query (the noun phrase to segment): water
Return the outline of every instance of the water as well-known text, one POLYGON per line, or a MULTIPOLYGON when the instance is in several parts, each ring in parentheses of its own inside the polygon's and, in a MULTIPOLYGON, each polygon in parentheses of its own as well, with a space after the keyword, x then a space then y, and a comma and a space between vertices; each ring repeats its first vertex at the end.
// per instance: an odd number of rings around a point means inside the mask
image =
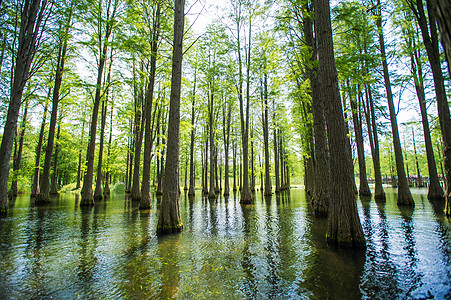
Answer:
POLYGON ((67 299, 128 299, 172 298, 191 299, 209 298, 236 299, 295 299, 422 298, 451 298, 451 224, 443 215, 444 203, 430 202, 426 199, 426 190, 412 190, 416 209, 400 208, 396 205, 396 191, 387 189, 387 204, 377 204, 372 200, 358 199, 358 210, 367 241, 367 250, 356 250, 331 247, 325 243, 326 220, 315 219, 302 189, 293 189, 288 193, 268 200, 262 199, 259 192, 254 206, 241 206, 237 198, 210 200, 197 197, 191 200, 181 195, 181 207, 184 231, 180 234, 156 238, 158 206, 156 198, 150 212, 139 212, 137 205, 122 195, 117 195, 88 209, 80 209, 76 196, 71 194, 61 196, 45 207, 35 207, 25 195, 10 204, 8 217, 0 220, 0 299, 31 299, 44 298, 67 299))

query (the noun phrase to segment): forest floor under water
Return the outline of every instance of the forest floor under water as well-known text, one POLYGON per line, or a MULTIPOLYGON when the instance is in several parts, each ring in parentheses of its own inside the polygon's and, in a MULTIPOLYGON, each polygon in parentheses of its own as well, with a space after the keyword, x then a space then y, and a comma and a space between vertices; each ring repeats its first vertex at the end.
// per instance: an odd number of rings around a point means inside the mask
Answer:
POLYGON ((8 216, 0 219, 0 299, 34 299, 45 298, 68 299, 90 299, 95 298, 124 299, 176 298, 185 299, 213 298, 228 299, 300 299, 421 298, 451 299, 451 224, 443 214, 444 202, 428 201, 426 189, 412 189, 415 209, 400 207, 396 204, 396 190, 386 187, 387 199, 385 203, 377 203, 371 198, 357 199, 358 211, 367 242, 367 249, 336 248, 325 243, 326 219, 316 219, 303 189, 294 189, 266 199, 257 191, 254 205, 239 205, 239 195, 211 200, 197 196, 191 199, 182 192, 180 200, 184 229, 182 233, 163 237, 156 237, 156 225, 158 217, 158 199, 154 196, 151 210, 142 212, 125 194, 113 194, 111 198, 97 203, 92 208, 80 208, 78 195, 67 193, 52 199, 51 204, 37 207, 29 196, 24 195, 9 203, 8 216))

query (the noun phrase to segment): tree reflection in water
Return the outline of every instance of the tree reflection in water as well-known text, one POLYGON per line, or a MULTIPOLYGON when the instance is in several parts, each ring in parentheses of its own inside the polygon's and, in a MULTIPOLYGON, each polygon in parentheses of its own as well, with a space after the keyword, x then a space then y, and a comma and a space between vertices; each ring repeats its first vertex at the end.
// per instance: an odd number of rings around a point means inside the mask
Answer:
POLYGON ((443 215, 444 203, 427 200, 421 190, 413 194, 416 204, 415 211, 396 206, 396 192, 388 189, 386 203, 376 203, 373 199, 363 198, 356 202, 367 241, 367 249, 363 251, 332 247, 325 243, 326 219, 316 219, 303 190, 294 189, 265 199, 257 192, 254 205, 245 206, 239 205, 239 196, 210 200, 197 197, 182 197, 181 210, 185 230, 180 234, 158 239, 155 230, 159 211, 158 198, 154 197, 151 210, 139 212, 138 203, 130 200, 123 194, 112 194, 108 202, 102 201, 91 207, 79 207, 75 194, 64 195, 47 206, 34 207, 29 197, 18 196, 6 218, 0 218, 0 299, 58 298, 178 298, 182 299, 203 298, 241 299, 246 298, 267 298, 286 299, 309 298, 325 299, 330 298, 451 298, 451 248, 449 234, 449 221, 443 215))

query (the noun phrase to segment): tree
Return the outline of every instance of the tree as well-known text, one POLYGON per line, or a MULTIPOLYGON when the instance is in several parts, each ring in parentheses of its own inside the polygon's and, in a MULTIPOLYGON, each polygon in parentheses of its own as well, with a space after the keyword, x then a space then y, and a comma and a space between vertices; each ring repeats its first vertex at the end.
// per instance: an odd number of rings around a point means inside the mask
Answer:
POLYGON ((99 0, 94 11, 96 15, 91 16, 99 26, 97 27, 103 31, 97 33, 99 52, 100 56, 99 57, 97 69, 97 78, 93 110, 91 120, 88 149, 87 150, 86 167, 87 165, 86 173, 84 177, 82 191, 82 198, 80 202, 80 206, 89 206, 94 204, 92 186, 94 169, 95 147, 96 136, 98 116, 99 108, 102 95, 101 94, 102 81, 107 52, 109 44, 109 39, 115 24, 116 12, 119 4, 119 0, 108 0, 103 4, 103 0, 99 0), (103 16, 103 7, 106 3, 106 16, 103 16))
POLYGON ((379 41, 383 70, 383 74, 389 111, 391 127, 392 127, 393 141, 398 182, 398 199, 397 201, 398 205, 414 206, 415 205, 409 189, 404 166, 404 162, 400 140, 396 114, 393 99, 386 55, 384 38, 382 24, 382 13, 380 0, 377 0, 375 8, 376 24, 378 31, 379 41))
POLYGON ((451 121, 448 103, 445 88, 443 76, 440 63, 440 57, 438 45, 438 39, 435 16, 434 17, 431 1, 427 1, 429 25, 424 10, 423 1, 419 0, 415 2, 408 0, 408 2, 418 22, 422 35, 433 76, 437 105, 440 127, 442 135, 444 155, 444 165, 446 181, 445 201, 446 199, 445 214, 447 215, 451 215, 451 121))
POLYGON ((354 183, 351 156, 347 140, 338 85, 338 80, 334 57, 330 16, 329 0, 319 0, 315 1, 316 25, 315 29, 318 45, 318 80, 320 84, 321 98, 326 99, 327 126, 328 142, 330 151, 331 189, 331 196, 328 221, 326 235, 326 240, 330 243, 349 246, 365 246, 365 240, 357 211, 354 191, 353 187, 354 183))
POLYGON ((48 3, 47 0, 24 0, 22 7, 19 33, 18 40, 18 46, 15 58, 14 74, 6 122, 5 122, 2 140, 0 148, 0 215, 5 215, 7 212, 7 191, 11 157, 16 130, 18 117, 24 88, 29 78, 29 73, 32 62, 40 43, 41 34, 45 27, 48 3))
POLYGON ((184 18, 184 0, 175 0, 174 13, 174 35, 173 42, 172 71, 170 101, 167 145, 165 173, 163 180, 163 193, 157 227, 157 234, 166 234, 174 232, 180 232, 183 228, 180 212, 179 189, 179 139, 180 117, 180 104, 181 88, 182 70, 183 48, 184 18))

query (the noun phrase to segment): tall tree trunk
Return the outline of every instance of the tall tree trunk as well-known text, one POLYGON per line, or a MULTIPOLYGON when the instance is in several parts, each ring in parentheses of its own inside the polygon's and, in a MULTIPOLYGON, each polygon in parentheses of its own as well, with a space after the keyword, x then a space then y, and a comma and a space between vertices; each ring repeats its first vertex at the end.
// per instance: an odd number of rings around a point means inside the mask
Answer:
POLYGON ((253 201, 249 185, 248 149, 249 117, 250 93, 250 68, 251 32, 252 24, 250 18, 249 23, 249 41, 247 58, 246 62, 247 72, 247 84, 246 105, 244 105, 243 88, 243 81, 242 62, 240 40, 240 20, 237 21, 237 41, 238 63, 239 73, 238 94, 240 110, 242 152, 243 172, 239 174, 242 175, 242 185, 240 184, 241 193, 240 202, 242 204, 251 204, 253 201))
POLYGON ((190 137, 190 169, 189 190, 188 195, 195 195, 195 176, 194 163, 195 131, 195 99, 196 95, 197 75, 197 68, 195 68, 194 73, 194 78, 192 95, 191 108, 191 119, 192 127, 190 137))
POLYGON ((103 37, 103 44, 100 45, 99 53, 100 53, 96 86, 93 110, 91 120, 90 133, 90 137, 88 145, 86 163, 87 167, 83 182, 82 192, 81 190, 82 198, 80 202, 80 206, 90 206, 94 204, 93 193, 92 188, 94 168, 96 134, 97 128, 98 115, 101 98, 101 91, 103 74, 106 58, 108 47, 108 40, 112 31, 112 25, 116 10, 116 6, 114 6, 112 15, 107 17, 106 23, 105 34, 103 37))
POLYGON ((224 155, 225 159, 224 174, 224 196, 229 196, 230 192, 229 181, 229 154, 230 140, 231 118, 232 108, 229 102, 224 105, 223 118, 223 125, 224 147, 224 155))
MULTIPOLYGON (((328 213, 330 194, 330 178, 329 161, 327 145, 326 123, 324 115, 324 99, 319 96, 317 72, 317 50, 313 32, 313 18, 308 14, 304 19, 303 28, 306 44, 309 48, 310 55, 310 61, 307 67, 306 73, 310 81, 312 102, 313 124, 314 146, 312 158, 314 178, 313 183, 313 189, 312 198, 315 216, 320 217, 326 217, 328 213)), ((305 11, 311 13, 313 9, 306 1, 305 7, 305 11)))
POLYGON ((208 107, 209 121, 209 141, 210 147, 209 156, 210 160, 209 171, 209 186, 208 199, 216 199, 215 188, 215 165, 214 161, 215 157, 214 153, 215 149, 214 142, 214 132, 215 132, 213 119, 214 115, 213 108, 214 110, 214 88, 212 83, 210 82, 211 89, 209 95, 209 103, 208 107))
POLYGON ((30 197, 35 197, 38 195, 39 191, 40 164, 42 148, 43 141, 46 122, 48 106, 49 101, 51 92, 51 90, 49 90, 49 94, 46 100, 44 108, 39 136, 38 143, 36 147, 36 153, 35 166, 33 179, 33 183, 30 197))
POLYGON ((28 112, 29 100, 27 99, 25 104, 25 108, 23 114, 21 125, 20 127, 19 142, 18 148, 13 160, 13 178, 11 186, 11 195, 12 197, 16 197, 18 193, 17 180, 17 176, 20 169, 21 160, 22 156, 24 140, 24 137, 26 128, 27 116, 28 112))
POLYGON ((405 171, 402 150, 399 135, 396 113, 393 101, 393 97, 391 87, 385 49, 385 45, 383 33, 382 22, 381 7, 380 0, 377 0, 377 6, 376 25, 378 29, 379 43, 382 60, 383 70, 383 74, 388 104, 393 137, 393 142, 397 175, 398 179, 398 199, 397 201, 398 205, 404 205, 413 207, 415 205, 409 189, 405 171))
POLYGON ((250 188, 252 193, 255 193, 255 182, 254 165, 254 149, 253 132, 253 128, 251 128, 251 143, 250 141, 251 147, 251 179, 250 188))
POLYGON ((105 183, 103 195, 105 199, 109 198, 111 193, 110 188, 110 159, 112 140, 113 120, 113 107, 114 101, 112 101, 110 116, 110 129, 108 145, 107 154, 106 174, 105 175, 105 183))
POLYGON ((356 92, 358 93, 359 104, 361 97, 359 88, 355 91, 353 86, 352 91, 350 91, 350 102, 352 111, 352 115, 354 126, 355 136, 357 147, 358 158, 359 170, 359 176, 360 180, 359 193, 360 196, 371 196, 371 192, 368 183, 366 171, 365 153, 364 150, 363 137, 361 119, 360 106, 357 102, 356 96, 356 92))
MULTIPOLYGON (((275 179, 275 193, 279 193, 281 189, 280 186, 279 167, 278 141, 277 136, 277 124, 274 124, 273 136, 274 150, 274 159, 275 179)), ((276 119, 276 113, 274 110, 273 117, 274 123, 276 119)))
POLYGON ((427 54, 432 71, 436 96, 439 120, 443 143, 444 153, 444 167, 446 184, 445 199, 446 199, 445 212, 447 216, 451 215, 451 159, 451 121, 449 109, 441 66, 437 32, 436 21, 433 13, 432 2, 427 0, 429 27, 426 18, 422 1, 416 1, 416 5, 411 1, 411 7, 416 17, 419 24, 427 54))
POLYGON ((175 232, 180 232, 183 228, 180 212, 179 191, 178 193, 179 183, 178 185, 179 178, 178 174, 179 168, 179 137, 180 115, 180 102, 183 52, 184 14, 184 0, 175 0, 174 21, 173 57, 169 117, 168 125, 167 154, 165 172, 163 185, 163 194, 157 228, 157 234, 165 234, 175 232))
POLYGON ((132 201, 140 201, 141 197, 140 182, 141 155, 143 136, 144 132, 145 116, 144 110, 145 104, 144 96, 141 88, 138 94, 139 99, 138 104, 140 107, 138 113, 137 120, 137 124, 135 130, 136 135, 135 138, 134 157, 132 186, 131 187, 131 197, 132 201))
POLYGON ((233 192, 236 192, 237 190, 236 170, 236 156, 237 154, 235 141, 233 141, 232 153, 233 159, 233 192))
POLYGON ((47 4, 47 0, 25 0, 22 6, 20 29, 18 41, 19 43, 15 58, 14 75, 11 88, 10 100, 0 148, 0 215, 6 215, 7 211, 7 194, 11 155, 16 132, 18 118, 24 87, 29 78, 29 70, 37 48, 37 42, 41 32, 41 24, 47 4))
POLYGON ((81 132, 80 145, 78 159, 77 178, 76 189, 77 189, 81 188, 81 184, 82 164, 82 153, 83 145, 85 130, 85 111, 83 111, 83 116, 81 132))
POLYGON ((440 32, 441 38, 441 42, 445 52, 446 59, 448 63, 448 71, 451 78, 451 17, 451 2, 448 0, 435 0, 437 1, 432 1, 428 3, 433 10, 435 18, 437 22, 440 32))
MULTIPOLYGON (((96 184, 94 192, 94 201, 100 201, 103 199, 102 186, 102 175, 103 159, 104 139, 106 123, 107 112, 108 102, 108 97, 107 93, 105 98, 102 102, 101 113, 101 127, 99 147, 98 159, 96 179, 96 184)), ((111 75, 108 73, 108 77, 111 75)), ((109 78, 107 81, 109 82, 109 78)))
POLYGON ((438 199, 436 200, 444 199, 444 193, 439 181, 437 169, 435 160, 430 131, 427 113, 425 92, 424 91, 422 64, 419 51, 412 51, 410 56, 411 62, 412 76, 413 74, 416 92, 419 103, 423 129, 428 167, 429 178, 428 195, 428 199, 438 199))
POLYGON ((365 240, 359 218, 357 208, 353 186, 354 182, 353 175, 352 157, 349 148, 339 91, 337 74, 334 57, 332 37, 332 31, 330 19, 330 9, 328 0, 319 0, 315 1, 316 25, 316 33, 318 45, 318 55, 319 59, 318 74, 318 81, 320 84, 321 97, 326 100, 327 126, 328 139, 330 152, 331 188, 331 197, 326 235, 327 242, 335 244, 350 246, 365 246, 365 240))
MULTIPOLYGON (((268 87, 266 65, 265 66, 264 72, 263 89, 263 93, 262 97, 263 103, 262 115, 263 127, 263 132, 264 154, 264 158, 265 164, 264 168, 265 172, 264 187, 264 196, 272 196, 272 190, 270 172, 270 165, 269 142, 269 131, 268 108, 268 87)), ((264 61, 266 64, 266 59, 264 61)))
POLYGON ((154 142, 153 133, 153 129, 155 114, 154 112, 152 119, 152 111, 153 97, 155 82, 156 66, 158 45, 160 34, 160 22, 161 8, 160 1, 158 1, 155 13, 153 19, 153 31, 151 49, 151 55, 150 68, 149 81, 146 93, 146 103, 145 112, 146 116, 145 129, 144 154, 143 169, 143 174, 140 204, 139 209, 151 209, 151 167, 153 140, 154 142))
POLYGON ((372 154, 372 158, 373 162, 375 178, 375 188, 374 197, 376 201, 385 201, 386 198, 382 183, 382 177, 380 163, 380 154, 378 137, 376 121, 375 112, 375 108, 374 104, 370 85, 366 83, 365 96, 367 104, 367 109, 366 116, 367 126, 372 154))
MULTIPOLYGON (((57 62, 52 101, 52 111, 50 120, 48 137, 47 142, 45 157, 40 189, 40 193, 37 195, 35 203, 38 204, 50 203, 50 179, 51 159, 53 152, 56 125, 58 116, 59 94, 63 77, 64 68, 68 43, 66 35, 61 42, 59 49, 59 52, 57 62)), ((67 21, 65 32, 67 36, 71 22, 71 14, 67 21)))
POLYGON ((419 165, 417 154, 415 138, 415 134, 413 128, 412 129, 412 133, 414 150, 415 160, 417 175, 417 182, 416 186, 422 188, 420 187, 424 187, 423 181, 420 170, 419 165))
POLYGON ((51 180, 50 195, 58 195, 58 157, 60 149, 59 143, 60 133, 60 124, 58 124, 57 136, 56 137, 55 148, 53 162, 53 172, 51 180))

